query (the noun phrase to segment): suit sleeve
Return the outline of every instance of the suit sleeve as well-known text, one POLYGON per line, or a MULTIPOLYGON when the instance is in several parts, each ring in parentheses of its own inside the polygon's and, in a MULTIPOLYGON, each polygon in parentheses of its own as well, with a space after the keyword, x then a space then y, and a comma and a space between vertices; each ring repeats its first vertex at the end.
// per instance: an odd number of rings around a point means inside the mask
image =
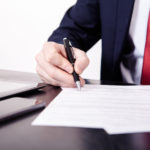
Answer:
POLYGON ((59 43, 63 43, 63 38, 66 37, 71 41, 74 47, 81 49, 85 51, 86 51, 92 47, 101 37, 101 33, 100 16, 99 11, 100 13, 99 7, 98 0, 78 0, 75 5, 68 10, 64 16, 61 22, 59 27, 55 30, 49 38, 48 41, 53 41, 59 43))

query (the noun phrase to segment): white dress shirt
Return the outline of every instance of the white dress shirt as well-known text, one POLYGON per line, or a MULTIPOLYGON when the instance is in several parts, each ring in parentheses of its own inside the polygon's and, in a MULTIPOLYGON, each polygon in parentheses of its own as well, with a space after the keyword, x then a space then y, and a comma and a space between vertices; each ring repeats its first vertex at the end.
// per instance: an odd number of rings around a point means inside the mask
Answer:
POLYGON ((147 31, 147 26, 150 9, 150 0, 135 0, 135 2, 132 17, 130 25, 129 34, 133 42, 134 48, 130 53, 124 55, 123 58, 124 58, 121 63, 120 65, 121 71, 123 78, 124 82, 129 83, 141 84, 141 78, 143 63, 143 58, 144 54, 145 46, 147 31))

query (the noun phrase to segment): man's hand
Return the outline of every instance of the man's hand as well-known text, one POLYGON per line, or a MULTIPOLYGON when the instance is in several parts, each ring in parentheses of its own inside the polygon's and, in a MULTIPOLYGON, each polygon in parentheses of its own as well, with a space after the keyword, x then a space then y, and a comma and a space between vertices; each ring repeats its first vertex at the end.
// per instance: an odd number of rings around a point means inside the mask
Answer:
MULTIPOLYGON (((67 57, 65 51, 64 45, 55 43, 53 42, 49 42, 45 43, 42 50, 37 54, 35 58, 37 63, 36 70, 39 75, 43 81, 47 83, 55 86, 70 87, 75 87, 75 83, 72 75, 73 69, 72 65, 70 63, 67 59, 67 57)), ((88 65, 89 64, 89 60, 86 54, 82 51, 76 48, 73 48, 76 59, 74 68, 77 74, 78 73, 80 75, 88 65)), ((81 85, 83 86, 85 83, 85 82, 80 76, 81 85)))

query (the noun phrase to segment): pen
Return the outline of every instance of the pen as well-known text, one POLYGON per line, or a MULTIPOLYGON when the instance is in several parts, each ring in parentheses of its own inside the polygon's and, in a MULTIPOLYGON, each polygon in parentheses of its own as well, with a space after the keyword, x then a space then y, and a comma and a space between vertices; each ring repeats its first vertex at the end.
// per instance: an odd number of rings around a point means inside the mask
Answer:
MULTIPOLYGON (((72 46, 71 42, 66 38, 63 39, 65 49, 67 56, 68 59, 71 64, 72 64, 73 68, 74 69, 75 58, 72 46)), ((72 74, 75 82, 78 89, 81 90, 81 86, 79 76, 75 71, 76 70, 73 70, 73 73, 72 74)))

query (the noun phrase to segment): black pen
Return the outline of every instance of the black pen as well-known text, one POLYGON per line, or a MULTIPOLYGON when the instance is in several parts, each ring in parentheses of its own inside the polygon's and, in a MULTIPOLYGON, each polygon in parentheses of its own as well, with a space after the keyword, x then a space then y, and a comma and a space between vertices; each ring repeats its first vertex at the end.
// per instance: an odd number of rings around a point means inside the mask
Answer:
MULTIPOLYGON (((73 68, 74 69, 75 58, 72 45, 70 41, 66 38, 63 39, 65 49, 67 56, 68 59, 71 64, 72 64, 73 68)), ((79 76, 75 71, 76 70, 73 70, 73 73, 72 74, 75 82, 78 89, 81 90, 81 86, 79 76)))

